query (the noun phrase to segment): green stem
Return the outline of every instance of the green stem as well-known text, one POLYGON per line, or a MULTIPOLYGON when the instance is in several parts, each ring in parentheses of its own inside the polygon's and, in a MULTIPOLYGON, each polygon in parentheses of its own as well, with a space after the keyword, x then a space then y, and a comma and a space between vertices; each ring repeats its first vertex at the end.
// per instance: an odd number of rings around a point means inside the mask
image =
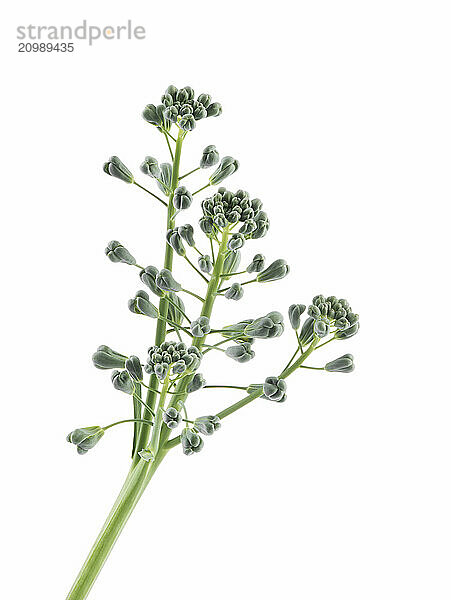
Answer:
POLYGON ((179 177, 179 181, 180 180, 186 177, 199 170, 200 170, 201 167, 198 167, 194 169, 179 177))
POLYGON ((203 303, 206 300, 193 292, 184 288, 181 288, 180 292, 181 291, 190 295, 194 297, 203 303))
POLYGON ((207 188, 211 185, 209 182, 208 184, 197 190, 192 194, 193 196, 207 188))
MULTIPOLYGON (((173 195, 178 183, 181 153, 183 141, 185 133, 180 129, 177 138, 173 164, 171 184, 171 191, 168 200, 166 231, 175 227, 174 218, 175 210, 173 204, 173 195)), ((167 297, 161 297, 159 305, 159 317, 157 322, 155 338, 155 345, 160 345, 165 340, 166 334, 166 321, 168 309, 168 304, 167 297)), ((142 425, 137 445, 139 451, 147 446, 150 433, 150 427, 142 425)), ((165 250, 164 267, 172 272, 173 256, 173 249, 167 244, 165 244, 165 250)), ((146 402, 149 409, 153 411, 155 407, 157 394, 151 389, 147 389, 146 402)), ((160 383, 156 375, 151 375, 149 383, 149 388, 158 389, 160 383)), ((132 466, 136 466, 140 459, 136 453, 132 466)), ((151 414, 150 411, 144 411, 143 417, 145 418, 151 414)))
POLYGON ((167 144, 171 157, 172 161, 174 161, 174 155, 169 141, 167 132, 162 132, 164 133, 167 144))
POLYGON ((143 190, 145 191, 156 199, 166 207, 168 207, 168 204, 163 200, 146 188, 134 181, 133 183, 138 187, 143 190))
POLYGON ((147 462, 140 460, 136 467, 129 474, 116 501, 71 589, 66 600, 84 600, 88 595, 115 543, 144 491, 167 452, 162 450, 155 458, 154 462, 147 462))
POLYGON ((152 421, 145 420, 141 419, 125 419, 113 423, 103 427, 101 428, 105 431, 117 425, 125 423, 132 423, 130 422, 137 423, 146 423, 152 425, 152 421))
POLYGON ((189 258, 185 255, 184 257, 185 259, 189 264, 202 278, 206 283, 208 283, 208 279, 199 271, 195 265, 191 262, 189 258))

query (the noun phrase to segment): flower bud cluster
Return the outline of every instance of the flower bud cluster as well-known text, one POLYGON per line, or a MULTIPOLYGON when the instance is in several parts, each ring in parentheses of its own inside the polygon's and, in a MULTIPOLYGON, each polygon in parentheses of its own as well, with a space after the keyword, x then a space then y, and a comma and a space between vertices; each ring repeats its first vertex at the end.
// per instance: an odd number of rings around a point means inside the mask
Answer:
POLYGON ((190 131, 195 128, 196 122, 204 118, 215 116, 219 116, 222 112, 222 108, 219 103, 211 101, 211 96, 207 94, 200 94, 195 100, 195 91, 189 86, 179 89, 171 84, 166 90, 161 99, 161 104, 156 106, 152 104, 147 105, 143 112, 143 118, 148 122, 156 126, 160 130, 168 132, 172 124, 177 123, 179 127, 185 131, 190 131))
POLYGON ((183 342, 165 341, 159 346, 153 346, 149 348, 147 362, 145 366, 145 371, 149 374, 155 374, 160 380, 164 379, 171 369, 172 375, 179 375, 188 371, 193 372, 199 367, 202 355, 196 347, 188 347, 183 342))
POLYGON ((262 211, 262 201, 256 198, 251 200, 247 191, 239 190, 234 193, 221 186, 213 196, 205 199, 202 203, 203 216, 200 221, 201 229, 207 234, 211 233, 215 229, 220 230, 230 224, 241 222, 242 224, 238 231, 243 237, 255 239, 263 237, 267 233, 269 226, 269 221, 266 213, 262 211))
POLYGON ((324 295, 318 295, 313 298, 312 304, 308 308, 307 313, 313 320, 313 331, 318 337, 322 338, 329 334, 332 326, 336 328, 335 339, 346 339, 356 334, 359 329, 359 315, 353 312, 349 302, 345 299, 338 299, 334 296, 325 297, 324 295))

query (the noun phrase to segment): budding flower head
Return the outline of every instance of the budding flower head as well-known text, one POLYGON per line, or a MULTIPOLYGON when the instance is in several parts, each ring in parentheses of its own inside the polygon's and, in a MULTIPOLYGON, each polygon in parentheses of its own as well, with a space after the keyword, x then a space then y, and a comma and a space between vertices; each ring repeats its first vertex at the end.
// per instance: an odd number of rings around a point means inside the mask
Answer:
POLYGON ((200 167, 203 169, 213 166, 219 162, 219 154, 214 145, 208 145, 203 151, 202 157, 200 161, 200 167))
POLYGON ((185 186, 179 186, 174 192, 173 201, 174 207, 178 210, 184 210, 189 208, 192 204, 193 198, 191 194, 185 186))
POLYGON ((149 266, 144 269, 140 271, 140 278, 142 282, 150 288, 153 293, 159 297, 164 297, 164 291, 157 286, 156 282, 159 272, 157 268, 153 266, 149 266))
POLYGON ((194 427, 202 434, 207 435, 211 435, 221 427, 221 423, 220 418, 216 415, 205 416, 196 418, 194 423, 194 427))
POLYGON ((354 364, 354 359, 352 354, 346 354, 332 361, 327 363, 324 367, 326 371, 333 372, 337 372, 348 373, 353 371, 355 367, 354 364))
POLYGON ((251 200, 248 193, 242 189, 235 192, 228 191, 225 187, 220 187, 214 195, 205 199, 202 203, 202 208, 204 216, 200 222, 201 229, 209 235, 211 231, 215 228, 219 230, 224 228, 227 224, 243 223, 238 232, 247 239, 255 239, 264 235, 269 227, 269 222, 265 213, 261 210, 262 206, 262 202, 257 197, 251 200))
POLYGON ((146 156, 143 162, 140 167, 140 170, 145 174, 154 178, 158 179, 161 177, 161 173, 158 162, 156 158, 150 156, 146 156))
POLYGON ((224 353, 229 357, 240 363, 244 363, 249 361, 255 357, 255 353, 251 347, 251 343, 247 342, 242 342, 233 346, 229 346, 224 353))
POLYGON ((134 183, 134 178, 132 174, 129 170, 121 161, 117 156, 112 156, 103 166, 104 172, 127 183, 134 183))
POLYGON ((208 334, 211 330, 210 321, 207 316, 201 316, 190 324, 190 329, 194 337, 202 337, 208 334))
POLYGON ((189 393, 193 393, 201 389, 206 385, 206 381, 202 374, 200 373, 196 373, 191 381, 188 385, 187 388, 187 392, 189 393))
POLYGON ((306 306, 302 304, 292 304, 288 310, 288 314, 291 326, 295 330, 299 329, 300 326, 301 316, 304 312, 306 310, 306 306))
POLYGON ((277 259, 272 263, 264 270, 258 274, 256 278, 258 282, 270 282, 278 280, 284 278, 289 272, 289 267, 287 263, 284 259, 277 259))
POLYGON ((158 309, 150 302, 149 295, 144 290, 139 290, 134 297, 128 301, 128 307, 130 311, 136 314, 144 315, 153 318, 157 318, 159 315, 158 309))
POLYGON ((202 272, 206 273, 210 273, 213 269, 213 265, 209 255, 203 255, 198 258, 198 262, 199 268, 202 272))
POLYGON ((219 165, 209 179, 211 185, 216 185, 220 183, 229 176, 236 172, 239 167, 239 162, 231 156, 227 156, 222 158, 219 165))
POLYGON ((105 345, 102 345, 97 348, 97 351, 93 354, 92 359, 93 363, 96 368, 104 370, 116 368, 124 368, 127 357, 113 350, 109 347, 105 345))
POLYGON ((148 351, 148 358, 145 367, 145 371, 149 374, 155 374, 161 381, 165 378, 171 368, 173 374, 187 373, 198 368, 202 356, 200 352, 197 348, 192 346, 187 348, 183 342, 166 341, 158 346, 152 346, 148 351))
POLYGON ((286 394, 287 386, 286 381, 275 376, 266 378, 265 382, 263 386, 264 395, 263 397, 269 400, 277 402, 284 402, 286 399, 286 394))
POLYGON ((243 286, 238 283, 234 283, 225 291, 224 295, 227 299, 231 299, 236 301, 240 300, 243 296, 244 294, 244 290, 243 286))
POLYGON ((181 421, 182 417, 180 413, 173 407, 168 407, 163 413, 163 420, 169 429, 175 429, 181 421))
POLYGON ((105 254, 111 261, 116 263, 120 262, 131 265, 136 265, 136 260, 122 244, 116 240, 111 240, 105 249, 105 254))
POLYGON ((269 339, 281 336, 284 330, 283 317, 278 311, 274 311, 267 314, 266 316, 256 319, 246 326, 244 330, 244 334, 253 338, 269 339))
POLYGON ((96 426, 90 426, 92 427, 80 428, 75 430, 68 434, 66 438, 68 442, 76 445, 78 453, 81 455, 85 454, 98 443, 104 434, 103 428, 96 426))
POLYGON ((259 272, 263 270, 264 269, 265 261, 265 257, 261 254, 256 254, 251 262, 246 269, 247 273, 259 272))
POLYGON ((112 373, 111 378, 114 388, 127 394, 132 395, 135 390, 135 386, 133 381, 128 372, 124 371, 114 370, 112 373))
POLYGON ((139 382, 143 381, 143 372, 140 359, 136 356, 132 354, 127 360, 125 364, 126 369, 129 374, 134 381, 139 382))
POLYGON ((319 337, 324 337, 330 331, 330 327, 336 327, 334 334, 335 339, 348 339, 357 333, 359 329, 359 315, 354 313, 349 303, 346 299, 338 299, 334 296, 325 297, 321 294, 314 297, 311 304, 308 308, 307 312, 311 318, 315 319, 314 330, 319 337))
POLYGON ((191 455, 200 452, 203 447, 204 443, 201 437, 190 428, 186 427, 182 432, 181 437, 181 443, 184 455, 191 455))

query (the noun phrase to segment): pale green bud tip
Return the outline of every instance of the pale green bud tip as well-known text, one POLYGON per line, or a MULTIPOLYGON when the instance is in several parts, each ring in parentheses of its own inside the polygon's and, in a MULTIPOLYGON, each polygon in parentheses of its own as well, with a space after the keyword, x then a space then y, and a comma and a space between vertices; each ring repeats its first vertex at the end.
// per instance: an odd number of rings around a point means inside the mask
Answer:
POLYGON ((191 429, 187 427, 182 431, 181 438, 181 443, 184 455, 191 455, 200 452, 203 447, 204 443, 201 437, 195 432, 191 429))
POLYGON ((139 382, 143 381, 143 372, 141 363, 140 359, 136 356, 132 354, 127 360, 125 364, 126 369, 129 374, 134 381, 139 382))
POLYGON ((215 171, 210 177, 209 182, 210 180, 211 185, 216 185, 220 183, 229 176, 236 172, 239 167, 239 162, 231 156, 227 156, 222 158, 219 165, 215 171))
POLYGON ((211 415, 207 416, 199 417, 195 420, 194 426, 197 431, 202 434, 207 435, 211 435, 221 427, 221 423, 220 418, 216 415, 211 415))
POLYGON ((244 290, 243 286, 238 283, 233 283, 229 288, 224 294, 224 295, 227 299, 231 299, 236 301, 240 300, 243 296, 244 294, 244 290))
POLYGON ((142 282, 150 288, 153 293, 159 297, 163 297, 165 295, 163 290, 158 287, 156 283, 156 280, 159 274, 159 272, 157 268, 151 265, 140 271, 140 278, 142 282))
POLYGON ((265 257, 261 254, 256 254, 251 262, 246 269, 247 273, 259 272, 263 270, 264 269, 265 261, 265 257))
POLYGON ((255 357, 255 352, 252 350, 250 342, 241 342, 241 343, 231 346, 226 349, 225 354, 239 363, 245 363, 249 361, 255 357))
POLYGON ((169 429, 174 429, 178 426, 181 421, 182 417, 180 413, 173 407, 168 407, 163 413, 163 420, 169 429))
POLYGON ((103 166, 104 172, 127 183, 134 183, 134 178, 132 174, 129 169, 125 166, 117 156, 112 156, 103 166))
POLYGON ((202 157, 200 161, 200 166, 202 169, 211 167, 215 165, 219 162, 219 153, 214 145, 208 145, 203 151, 202 157))
POLYGON ((96 425, 91 427, 81 428, 75 430, 68 434, 66 438, 67 441, 77 446, 77 450, 80 455, 85 454, 98 443, 104 434, 104 429, 96 425))
POLYGON ((202 374, 200 373, 196 373, 191 381, 188 385, 187 387, 187 391, 188 393, 192 393, 197 391, 201 389, 206 385, 206 381, 202 374))
POLYGON ((178 229, 171 229, 167 231, 166 238, 168 244, 176 251, 179 256, 185 256, 186 252, 185 248, 183 244, 182 238, 178 229))
POLYGON ((288 314, 291 325, 293 329, 297 330, 300 326, 301 316, 306 310, 306 306, 302 304, 292 304, 288 310, 288 314))
POLYGON ((269 400, 277 402, 284 402, 286 399, 286 394, 287 386, 286 381, 275 376, 266 378, 265 382, 263 386, 264 395, 263 397, 269 400))
POLYGON ((267 314, 266 316, 256 319, 246 326, 244 330, 244 334, 252 338, 270 339, 282 335, 284 330, 283 317, 278 311, 274 311, 267 314))
POLYGON ((129 252, 120 242, 116 240, 111 240, 105 249, 105 254, 111 261, 116 263, 120 262, 131 265, 136 265, 136 260, 129 252))
POLYGON ((155 457, 153 453, 150 449, 142 449, 142 450, 138 452, 138 454, 142 460, 144 460, 146 462, 153 462, 153 461, 155 457))
POLYGON ((109 347, 105 345, 102 345, 98 347, 96 352, 92 355, 92 359, 93 363, 96 368, 104 370, 116 368, 124 368, 127 357, 113 350, 109 347))
POLYGON ((207 273, 211 273, 212 269, 213 269, 213 265, 209 255, 203 255, 198 258, 198 262, 199 268, 202 272, 207 273))
POLYGON ((159 312, 157 308, 150 302, 149 296, 146 291, 141 290, 136 293, 135 297, 128 301, 128 307, 131 312, 138 314, 147 316, 151 318, 156 318, 159 316, 159 312))
POLYGON ((257 275, 257 282, 269 282, 278 280, 284 278, 289 272, 289 267, 287 263, 284 259, 277 259, 270 265, 264 270, 257 275))
POLYGON ((150 156, 146 156, 143 162, 140 167, 140 170, 145 174, 154 178, 161 179, 161 172, 156 158, 150 156))
POLYGON ((348 373, 353 371, 355 367, 354 364, 354 358, 352 354, 346 354, 332 361, 327 363, 324 367, 326 371, 331 372, 337 372, 348 373))

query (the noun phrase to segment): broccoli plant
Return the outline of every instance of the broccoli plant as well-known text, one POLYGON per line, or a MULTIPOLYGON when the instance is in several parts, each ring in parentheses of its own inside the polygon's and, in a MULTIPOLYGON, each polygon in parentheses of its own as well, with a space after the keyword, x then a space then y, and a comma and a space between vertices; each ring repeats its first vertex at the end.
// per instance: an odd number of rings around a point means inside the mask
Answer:
POLYGON ((155 339, 147 353, 128 356, 105 345, 99 346, 93 357, 94 367, 111 371, 111 381, 114 388, 129 396, 133 416, 105 426, 93 426, 74 429, 66 439, 76 446, 79 454, 85 454, 97 444, 111 427, 126 423, 133 427, 132 460, 130 470, 114 506, 69 593, 68 600, 80 600, 86 597, 130 515, 159 466, 170 451, 178 449, 188 457, 204 449, 204 438, 213 435, 222 425, 224 419, 254 401, 284 402, 287 397, 287 378, 300 369, 317 369, 322 371, 348 373, 354 369, 353 355, 347 353, 320 367, 305 364, 312 354, 326 344, 351 338, 359 331, 359 317, 352 310, 348 301, 334 296, 316 295, 309 306, 294 303, 287 309, 295 347, 287 364, 261 382, 244 387, 235 385, 216 385, 203 373, 202 360, 207 353, 214 352, 221 361, 249 362, 255 357, 255 341, 280 337, 284 331, 283 314, 276 310, 234 323, 225 322, 223 313, 213 316, 216 299, 220 296, 232 301, 242 300, 248 285, 264 286, 283 278, 289 273, 289 266, 283 258, 272 259, 267 266, 265 256, 257 252, 246 266, 240 268, 242 248, 268 234, 270 222, 261 200, 241 189, 233 191, 217 186, 239 169, 239 162, 231 156, 221 157, 214 145, 206 146, 197 167, 182 176, 179 172, 182 149, 186 140, 202 119, 219 116, 222 112, 221 105, 204 92, 196 98, 192 87, 177 88, 171 85, 163 94, 160 105, 148 104, 142 115, 166 140, 170 162, 159 163, 154 157, 146 156, 140 167, 141 172, 152 179, 159 189, 154 192, 136 181, 131 171, 114 155, 104 166, 105 173, 145 192, 164 206, 166 223, 162 240, 165 250, 163 266, 142 266, 120 242, 115 240, 108 243, 104 253, 112 262, 125 264, 135 269, 142 286, 127 303, 131 313, 155 320, 155 339), (202 394, 203 389, 228 387, 231 394, 240 390, 242 397, 216 414, 192 416, 189 400, 193 394, 202 394), (181 259, 198 274, 199 290, 187 289, 173 277, 172 268, 175 259, 181 259), (206 196, 201 202, 202 214, 196 235, 192 224, 183 223, 188 210, 201 192, 206 196), (187 186, 188 177, 195 171, 213 169, 204 187, 191 192, 187 186))

